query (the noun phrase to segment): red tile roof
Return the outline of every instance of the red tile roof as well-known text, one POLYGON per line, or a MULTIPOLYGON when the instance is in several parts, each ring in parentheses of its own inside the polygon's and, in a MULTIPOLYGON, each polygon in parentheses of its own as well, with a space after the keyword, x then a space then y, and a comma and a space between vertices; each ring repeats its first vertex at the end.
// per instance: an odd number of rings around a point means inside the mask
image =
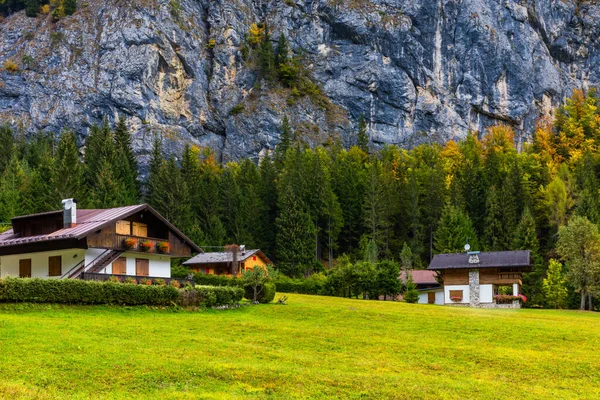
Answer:
MULTIPOLYGON (((436 280, 437 272, 432 270, 412 270, 411 275, 414 283, 418 285, 421 284, 438 284, 438 281, 436 280)), ((403 270, 400 275, 400 278, 404 284, 406 281, 406 275, 403 270)))

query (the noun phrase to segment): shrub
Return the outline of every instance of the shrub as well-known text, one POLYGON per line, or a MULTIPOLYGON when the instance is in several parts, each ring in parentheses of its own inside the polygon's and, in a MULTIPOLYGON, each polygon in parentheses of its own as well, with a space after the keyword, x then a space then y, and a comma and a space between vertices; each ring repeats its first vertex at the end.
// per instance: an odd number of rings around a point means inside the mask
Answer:
POLYGON ((158 278, 154 280, 153 285, 160 286, 164 286, 166 285, 166 281, 165 280, 161 278, 158 278))
POLYGON ((0 301, 7 302, 24 302, 47 303, 78 304, 84 305, 103 304, 132 305, 159 305, 166 306, 178 301, 180 297, 179 291, 175 288, 170 286, 158 286, 128 285, 112 282, 86 281, 80 280, 60 279, 22 278, 7 278, 0 281, 0 301))
POLYGON ((142 278, 139 283, 142 285, 152 285, 152 280, 147 278, 142 278))
POLYGON ((210 38, 212 39, 209 39, 207 46, 208 49, 213 49, 216 45, 216 40, 214 38, 210 38))
POLYGON ((15 73, 19 71, 18 65, 13 61, 11 60, 6 60, 4 63, 4 70, 10 73, 15 73))
POLYGON ((194 287, 187 287, 181 291, 181 297, 180 304, 183 306, 202 306, 211 307, 215 306, 237 304, 243 297, 244 293, 243 289, 236 287, 229 287, 199 286, 194 287))
POLYGON ((213 275, 201 273, 196 273, 193 279, 196 285, 221 286, 226 286, 243 287, 243 283, 240 279, 219 275, 213 275))
POLYGON ((127 277, 123 282, 123 283, 128 284, 137 284, 137 283, 136 279, 135 279, 131 277, 127 277))
POLYGON ((120 281, 119 277, 115 276, 111 276, 108 278, 108 282, 121 283, 121 279, 120 281))
MULTIPOLYGON (((276 285, 273 283, 265 283, 264 285, 260 285, 257 289, 257 301, 264 304, 272 302, 275 296, 276 292, 276 285)), ((253 300, 254 296, 254 285, 244 285, 244 297, 249 300, 253 300)))
POLYGON ((169 284, 171 285, 169 286, 172 286, 176 288, 180 288, 180 286, 181 286, 179 281, 175 279, 172 279, 169 284))
POLYGON ((237 115, 245 111, 245 108, 244 104, 240 103, 231 108, 229 114, 232 115, 237 115))
POLYGON ((295 279, 284 276, 279 277, 275 282, 278 292, 289 293, 294 293, 316 295, 325 295, 327 291, 326 290, 327 277, 322 273, 312 274, 308 279, 295 279))
POLYGON ((187 279, 191 272, 190 269, 182 266, 172 266, 171 269, 171 276, 172 278, 181 279, 187 279))

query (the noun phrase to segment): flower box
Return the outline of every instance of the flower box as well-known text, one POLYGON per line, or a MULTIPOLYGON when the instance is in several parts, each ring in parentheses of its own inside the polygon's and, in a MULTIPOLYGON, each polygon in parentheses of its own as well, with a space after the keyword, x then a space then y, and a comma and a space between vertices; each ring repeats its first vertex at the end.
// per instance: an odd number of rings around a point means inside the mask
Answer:
POLYGON ((130 250, 134 248, 135 247, 137 243, 136 239, 132 238, 127 238, 123 240, 123 246, 126 250, 130 250))
POLYGON ((462 297, 458 296, 451 296, 450 299, 451 301, 456 302, 460 302, 464 299, 462 297))
POLYGON ((170 247, 169 243, 165 241, 161 241, 156 244, 156 248, 159 253, 163 253, 164 254, 169 253, 170 249, 170 247))
POLYGON ((494 298, 495 302, 501 304, 511 303, 514 301, 519 301, 523 303, 527 301, 527 300, 526 296, 525 296, 521 294, 517 295, 495 295, 494 298))
POLYGON ((139 249, 143 252, 147 252, 151 250, 152 248, 152 243, 144 240, 139 242, 139 249))

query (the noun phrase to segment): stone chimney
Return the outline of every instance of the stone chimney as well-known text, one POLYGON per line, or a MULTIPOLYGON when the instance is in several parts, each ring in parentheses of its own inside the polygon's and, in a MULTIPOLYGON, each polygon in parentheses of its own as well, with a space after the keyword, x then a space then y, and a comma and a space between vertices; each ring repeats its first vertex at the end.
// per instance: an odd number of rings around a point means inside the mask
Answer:
POLYGON ((72 228, 76 227, 77 223, 76 200, 71 198, 72 199, 66 199, 62 200, 63 208, 63 216, 64 228, 72 228))

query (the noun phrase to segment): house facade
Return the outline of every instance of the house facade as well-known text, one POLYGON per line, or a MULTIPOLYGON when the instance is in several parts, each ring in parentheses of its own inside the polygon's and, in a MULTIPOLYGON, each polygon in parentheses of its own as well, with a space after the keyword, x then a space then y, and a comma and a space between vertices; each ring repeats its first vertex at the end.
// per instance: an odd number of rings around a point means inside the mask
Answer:
POLYGON ((245 250, 243 247, 237 252, 236 261, 234 261, 234 253, 230 251, 219 252, 201 253, 184 262, 183 265, 189 267, 191 271, 214 275, 220 275, 233 276, 235 272, 236 277, 241 275, 244 271, 258 267, 265 268, 273 262, 259 249, 245 250))
POLYGON ((530 250, 521 250, 519 251, 487 252, 475 252, 452 254, 439 254, 434 256, 428 269, 437 272, 443 284, 444 305, 457 305, 488 308, 520 308, 522 302, 509 296, 519 296, 522 283, 522 273, 530 270, 530 250), (509 300, 503 300, 501 295, 505 295, 509 300))
MULTIPOLYGON (((419 293, 419 297, 418 304, 431 304, 444 305, 444 290, 442 286, 438 281, 437 272, 432 270, 412 270, 410 274, 415 285, 419 293)), ((403 270, 400 275, 400 278, 405 286, 407 281, 406 274, 403 270)))
POLYGON ((71 199, 63 201, 64 209, 59 211, 16 217, 11 220, 12 229, 0 234, 0 277, 80 278, 87 279, 100 279, 109 275, 164 278, 170 278, 171 258, 188 257, 202 250, 188 238, 147 204, 108 209, 77 209, 76 204, 71 199))

